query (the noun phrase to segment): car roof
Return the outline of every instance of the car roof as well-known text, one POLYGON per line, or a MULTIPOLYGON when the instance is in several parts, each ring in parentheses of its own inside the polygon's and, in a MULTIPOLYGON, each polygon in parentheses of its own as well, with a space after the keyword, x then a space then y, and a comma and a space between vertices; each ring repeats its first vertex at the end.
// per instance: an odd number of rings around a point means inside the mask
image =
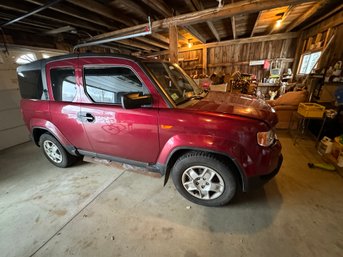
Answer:
POLYGON ((146 60, 145 59, 133 56, 121 54, 103 53, 75 53, 77 54, 72 54, 60 55, 52 57, 46 59, 42 59, 26 64, 22 65, 17 68, 17 72, 21 72, 23 71, 40 69, 46 65, 47 63, 56 61, 61 60, 65 60, 78 58, 95 57, 110 57, 126 59, 131 60, 135 62, 140 62, 144 60, 146 60))

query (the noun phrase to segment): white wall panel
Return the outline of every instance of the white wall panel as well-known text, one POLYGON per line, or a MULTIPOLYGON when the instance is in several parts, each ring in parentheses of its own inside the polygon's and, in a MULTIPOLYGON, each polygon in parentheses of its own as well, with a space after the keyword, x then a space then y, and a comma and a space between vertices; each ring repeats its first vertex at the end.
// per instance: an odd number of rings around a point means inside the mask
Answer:
POLYGON ((19 108, 20 102, 21 97, 18 89, 14 89, 10 90, 4 90, 0 91, 0 112, 6 110, 15 108, 19 108))
POLYGON ((21 126, 19 127, 18 127, 6 130, 0 131, 0 150, 26 142, 30 140, 29 137, 29 133, 26 127, 27 126, 21 126))
POLYGON ((14 55, 10 52, 9 56, 2 54, 1 55, 2 62, 0 62, 0 150, 25 142, 29 140, 28 135, 29 134, 23 122, 19 106, 21 97, 19 92, 18 85, 16 70, 15 58, 13 58, 14 55))
POLYGON ((24 123, 21 114, 20 109, 16 108, 17 109, 11 109, 3 111, 0 111, 0 131, 5 130, 16 127, 24 125, 24 123))
POLYGON ((16 70, 17 66, 16 59, 22 55, 30 53, 36 54, 38 58, 41 58, 43 52, 51 56, 59 55, 63 52, 30 51, 28 50, 9 49, 9 55, 6 55, 0 52, 0 150, 25 142, 29 140, 28 131, 24 125, 20 110, 20 99, 21 99, 19 91, 16 70))

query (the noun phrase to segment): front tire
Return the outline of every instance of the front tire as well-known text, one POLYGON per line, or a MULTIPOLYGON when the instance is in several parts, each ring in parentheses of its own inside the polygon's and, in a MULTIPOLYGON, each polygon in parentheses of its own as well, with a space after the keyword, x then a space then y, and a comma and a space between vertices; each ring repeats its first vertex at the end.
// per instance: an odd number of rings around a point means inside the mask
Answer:
POLYGON ((44 133, 40 138, 39 144, 43 152, 43 153, 50 162, 56 166, 61 168, 65 168, 71 165, 75 162, 76 158, 68 153, 58 141, 56 138, 51 135, 47 133, 44 133))
POLYGON ((222 206, 227 204, 235 195, 237 187, 237 183, 233 173, 228 166, 213 154, 202 152, 189 152, 179 158, 173 167, 171 173, 174 184, 179 193, 185 197, 185 198, 194 203, 207 206, 222 206))

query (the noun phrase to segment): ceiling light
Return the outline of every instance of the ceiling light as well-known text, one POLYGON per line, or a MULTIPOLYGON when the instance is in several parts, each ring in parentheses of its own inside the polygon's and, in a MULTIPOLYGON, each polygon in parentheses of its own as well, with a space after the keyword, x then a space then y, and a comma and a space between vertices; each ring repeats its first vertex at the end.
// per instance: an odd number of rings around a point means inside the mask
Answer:
POLYGON ((193 42, 192 44, 191 39, 189 39, 187 44, 188 48, 191 48, 193 46, 193 42))
POLYGON ((281 18, 277 20, 275 26, 276 28, 280 28, 282 23, 282 19, 281 18))

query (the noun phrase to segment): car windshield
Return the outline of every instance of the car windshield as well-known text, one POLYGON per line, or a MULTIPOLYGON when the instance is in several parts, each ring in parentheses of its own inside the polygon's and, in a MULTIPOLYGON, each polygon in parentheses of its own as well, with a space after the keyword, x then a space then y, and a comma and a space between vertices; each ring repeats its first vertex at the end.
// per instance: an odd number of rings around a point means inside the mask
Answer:
POLYGON ((203 93, 203 90, 197 86, 195 82, 177 65, 165 62, 145 62, 146 66, 153 75, 158 82, 163 88, 166 93, 174 102, 177 105, 184 103, 184 102, 193 98, 201 98, 201 94, 203 93))

